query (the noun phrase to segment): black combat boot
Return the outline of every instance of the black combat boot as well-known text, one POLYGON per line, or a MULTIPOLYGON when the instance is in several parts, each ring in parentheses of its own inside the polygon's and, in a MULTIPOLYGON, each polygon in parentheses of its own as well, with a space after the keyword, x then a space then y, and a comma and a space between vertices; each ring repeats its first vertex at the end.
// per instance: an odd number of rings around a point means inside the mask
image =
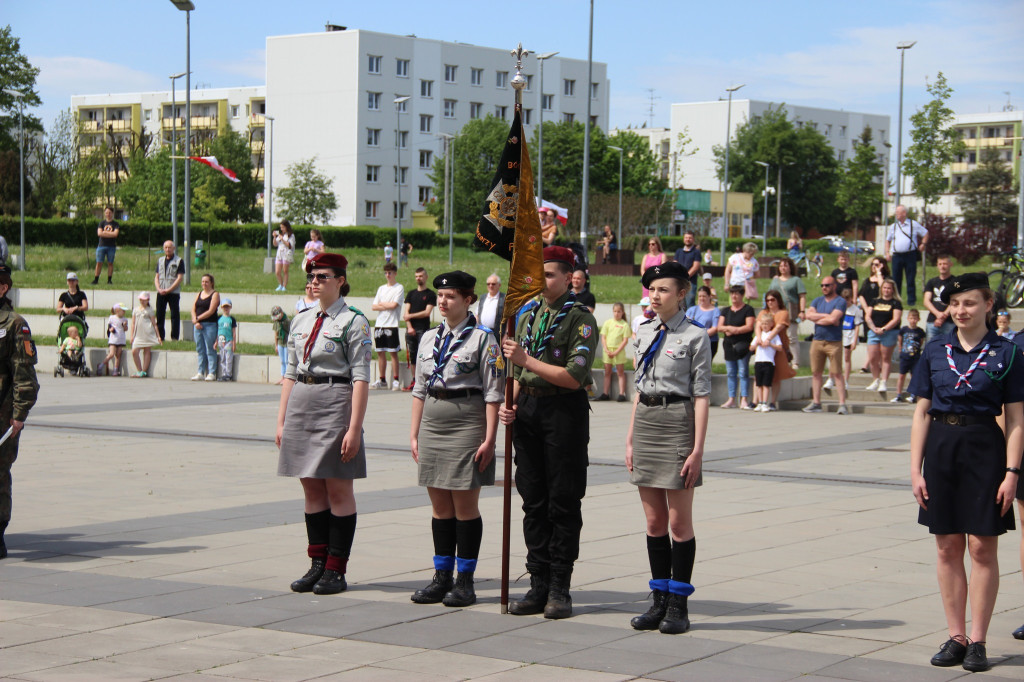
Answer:
POLYGON ((300 593, 304 593, 312 591, 314 586, 321 578, 325 569, 327 557, 327 544, 322 545, 309 545, 308 550, 308 554, 312 561, 311 566, 307 573, 301 578, 291 583, 291 590, 300 593))
POLYGON ((443 604, 448 607, 466 607, 476 603, 476 595, 474 587, 474 572, 468 572, 460 571, 458 575, 453 588, 448 593, 444 595, 443 604))
POLYGON ((639 630, 657 630, 666 613, 668 600, 668 578, 658 580, 651 580, 649 584, 653 595, 653 602, 648 611, 644 614, 635 617, 629 622, 633 628, 639 630))
POLYGON ((667 608, 663 619, 658 627, 659 631, 664 634, 679 634, 686 633, 690 628, 690 622, 688 618, 687 597, 680 594, 673 593, 669 593, 667 597, 667 608))
POLYGON ((313 593, 319 595, 328 595, 343 592, 347 589, 347 584, 345 578, 345 573, 347 565, 347 559, 333 555, 328 555, 325 569, 321 577, 313 587, 313 593))
POLYGON ((433 604, 441 602, 452 588, 454 583, 452 570, 436 570, 431 583, 425 587, 416 591, 411 598, 414 603, 423 604, 433 604))
POLYGON ((0 559, 7 557, 8 553, 5 542, 4 537, 7 525, 9 525, 5 522, 0 525, 0 559))
POLYGON ((572 616, 572 600, 569 592, 572 570, 572 566, 554 565, 551 568, 551 576, 548 599, 544 609, 544 617, 550 619, 563 619, 572 616))
POLYGON ((548 577, 549 571, 547 566, 527 565, 527 569, 530 573, 531 588, 522 599, 511 601, 508 606, 508 613, 515 615, 532 615, 542 613, 548 601, 549 593, 548 577))

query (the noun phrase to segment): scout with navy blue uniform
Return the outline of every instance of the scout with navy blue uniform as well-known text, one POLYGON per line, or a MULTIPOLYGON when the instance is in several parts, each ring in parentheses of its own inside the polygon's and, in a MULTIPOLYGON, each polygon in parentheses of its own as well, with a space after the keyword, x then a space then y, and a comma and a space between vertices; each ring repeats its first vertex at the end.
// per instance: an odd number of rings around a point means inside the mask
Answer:
POLYGON ((278 417, 279 475, 301 478, 305 497, 308 554, 313 561, 309 572, 290 586, 293 591, 332 594, 347 589, 344 577, 356 526, 355 502, 350 481, 366 477, 366 460, 362 429, 370 373, 371 345, 369 325, 363 314, 345 303, 348 281, 337 283, 345 277, 347 261, 341 254, 320 253, 307 261, 306 270, 320 304, 296 315, 291 322, 287 344, 288 362, 283 380, 281 404, 278 417))
POLYGON ((475 604, 474 578, 484 529, 478 503, 480 486, 495 484, 494 444, 497 427, 497 406, 503 399, 504 378, 497 365, 499 348, 490 329, 479 325, 470 309, 475 299, 475 277, 459 270, 438 275, 433 281, 444 322, 422 334, 416 357, 411 430, 411 448, 418 465, 418 484, 428 488, 432 505, 432 536, 434 544, 434 578, 428 586, 413 593, 413 603, 442 603, 456 608, 475 604), (453 581, 453 570, 458 567, 458 577, 453 581))

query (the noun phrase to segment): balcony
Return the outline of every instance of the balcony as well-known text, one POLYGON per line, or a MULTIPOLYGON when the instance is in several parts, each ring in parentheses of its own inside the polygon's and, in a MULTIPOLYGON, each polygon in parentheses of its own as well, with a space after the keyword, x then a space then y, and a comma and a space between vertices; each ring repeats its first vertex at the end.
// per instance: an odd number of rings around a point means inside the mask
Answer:
POLYGON ((100 121, 92 120, 85 120, 81 122, 81 132, 96 132, 100 131, 100 121))
POLYGON ((164 117, 161 124, 164 129, 170 130, 176 127, 179 129, 184 129, 185 125, 185 118, 180 116, 178 117, 164 117))
POLYGON ((191 128, 213 128, 217 127, 218 120, 216 116, 192 116, 191 121, 191 128))
POLYGON ((979 140, 979 147, 998 147, 1011 146, 1013 141, 1009 139, 999 136, 1001 137, 981 138, 979 140))
POLYGON ((976 168, 976 164, 972 164, 965 162, 955 162, 950 165, 950 171, 954 174, 964 174, 968 173, 976 168))
POLYGON ((251 153, 257 155, 262 154, 264 151, 265 142, 262 140, 253 140, 250 144, 251 153))
POLYGON ((249 123, 251 127, 265 127, 265 114, 251 114, 249 123))
POLYGON ((260 181, 264 180, 264 168, 253 168, 252 171, 252 176, 255 180, 260 181))
POLYGON ((131 119, 114 119, 103 122, 103 130, 124 131, 131 131, 131 119))

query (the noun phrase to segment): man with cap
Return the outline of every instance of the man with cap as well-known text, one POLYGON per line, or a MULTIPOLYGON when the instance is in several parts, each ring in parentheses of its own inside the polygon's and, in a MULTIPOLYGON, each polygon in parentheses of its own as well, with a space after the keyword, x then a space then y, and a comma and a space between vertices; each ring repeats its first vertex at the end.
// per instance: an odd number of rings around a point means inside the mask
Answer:
POLYGON ((543 612, 546 618, 558 619, 571 616, 570 579, 577 556, 582 525, 581 502, 586 490, 589 434, 589 406, 585 388, 593 382, 590 373, 598 343, 596 320, 587 308, 578 304, 569 286, 575 260, 572 250, 550 245, 543 250, 545 282, 542 304, 519 319, 515 339, 503 340, 503 354, 513 366, 514 405, 511 411, 502 406, 498 413, 503 424, 513 424, 513 439, 517 468, 514 480, 523 502, 523 523, 527 557, 526 567, 531 576, 531 588, 524 598, 510 603, 508 612, 519 616, 543 612))
POLYGON ((0 560, 8 555, 3 536, 11 518, 12 506, 12 482, 11 469, 18 453, 19 435, 30 410, 36 402, 39 387, 35 370, 37 359, 36 349, 29 327, 23 318, 15 312, 8 294, 12 287, 11 269, 0 263, 0 427, 5 433, 10 429, 10 436, 0 446, 0 560))

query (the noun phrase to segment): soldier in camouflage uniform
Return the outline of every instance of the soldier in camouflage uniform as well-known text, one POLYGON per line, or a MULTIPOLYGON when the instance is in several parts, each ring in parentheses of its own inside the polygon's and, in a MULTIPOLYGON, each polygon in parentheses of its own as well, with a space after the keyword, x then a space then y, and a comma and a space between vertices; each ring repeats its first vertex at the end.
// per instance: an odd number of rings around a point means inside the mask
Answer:
POLYGON ((3 536, 11 517, 12 505, 12 486, 11 467, 17 457, 20 433, 30 410, 36 402, 39 388, 35 370, 37 355, 29 327, 24 319, 14 311, 11 301, 7 296, 12 287, 11 269, 5 265, 0 265, 0 427, 4 433, 10 425, 11 436, 0 445, 0 560, 8 555, 3 536))

